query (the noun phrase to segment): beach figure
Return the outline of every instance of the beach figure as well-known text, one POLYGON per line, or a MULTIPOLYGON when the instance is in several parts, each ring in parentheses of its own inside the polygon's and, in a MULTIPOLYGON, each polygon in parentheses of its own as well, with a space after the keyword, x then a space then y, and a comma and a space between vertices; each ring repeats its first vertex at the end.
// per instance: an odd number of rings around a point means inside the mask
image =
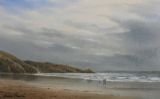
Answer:
POLYGON ((106 89, 107 82, 106 79, 103 79, 103 85, 106 89))

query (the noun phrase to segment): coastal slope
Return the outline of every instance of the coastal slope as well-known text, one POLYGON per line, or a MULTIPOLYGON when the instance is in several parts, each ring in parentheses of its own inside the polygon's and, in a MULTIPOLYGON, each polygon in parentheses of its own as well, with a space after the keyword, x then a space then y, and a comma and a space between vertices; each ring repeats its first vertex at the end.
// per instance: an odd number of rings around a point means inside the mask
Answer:
POLYGON ((85 70, 79 69, 71 66, 59 64, 55 64, 46 62, 42 63, 44 62, 25 61, 22 60, 13 55, 3 51, 0 51, 0 72, 11 73, 35 73, 39 72, 46 73, 53 73, 57 72, 62 73, 89 73, 93 72, 93 71, 89 69, 85 70))
POLYGON ((69 72, 76 73, 89 73, 94 72, 92 70, 88 69, 84 70, 77 68, 67 65, 59 64, 55 64, 47 62, 44 63, 42 62, 26 61, 24 61, 25 63, 33 66, 39 70, 39 72, 48 73, 54 72, 57 73, 65 73, 69 72))
POLYGON ((0 72, 11 73, 36 73, 37 71, 37 69, 35 67, 28 64, 27 64, 21 60, 14 56, 6 52, 2 51, 0 51, 0 72))

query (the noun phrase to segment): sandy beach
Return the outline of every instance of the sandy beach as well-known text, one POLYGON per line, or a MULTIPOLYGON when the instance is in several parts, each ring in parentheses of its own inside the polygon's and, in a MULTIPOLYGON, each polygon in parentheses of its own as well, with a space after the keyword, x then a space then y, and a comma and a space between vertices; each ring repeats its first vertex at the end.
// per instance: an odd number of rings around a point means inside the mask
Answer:
POLYGON ((106 95, 92 93, 88 92, 80 91, 75 91, 63 89, 57 89, 43 88, 32 86, 28 84, 27 83, 22 81, 8 80, 0 80, 0 99, 136 99, 132 97, 124 97, 120 96, 106 95))

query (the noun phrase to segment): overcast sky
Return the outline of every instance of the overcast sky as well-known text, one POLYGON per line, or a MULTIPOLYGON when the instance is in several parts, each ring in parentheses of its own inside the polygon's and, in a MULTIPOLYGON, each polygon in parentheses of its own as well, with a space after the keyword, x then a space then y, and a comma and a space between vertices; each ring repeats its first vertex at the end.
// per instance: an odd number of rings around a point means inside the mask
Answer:
POLYGON ((56 63, 68 64, 80 67, 81 68, 91 68, 98 71, 105 70, 160 70, 160 4, 160 0, 0 0, 0 49, 11 53, 21 58, 26 60, 45 61, 56 63))

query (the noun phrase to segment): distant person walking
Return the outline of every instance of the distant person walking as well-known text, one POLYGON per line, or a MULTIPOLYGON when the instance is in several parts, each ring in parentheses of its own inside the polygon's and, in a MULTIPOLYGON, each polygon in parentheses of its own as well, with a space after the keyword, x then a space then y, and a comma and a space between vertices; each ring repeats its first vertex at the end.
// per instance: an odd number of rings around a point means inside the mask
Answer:
POLYGON ((103 79, 103 85, 106 89, 107 82, 106 79, 103 79))

